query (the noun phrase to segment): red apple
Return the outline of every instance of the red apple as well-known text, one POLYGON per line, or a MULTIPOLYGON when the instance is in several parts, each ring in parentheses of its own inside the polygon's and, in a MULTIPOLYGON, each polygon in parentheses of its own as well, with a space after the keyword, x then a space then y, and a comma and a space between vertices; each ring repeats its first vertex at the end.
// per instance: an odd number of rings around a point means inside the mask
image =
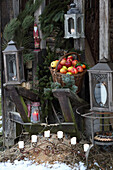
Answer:
POLYGON ((76 67, 78 71, 79 72, 83 72, 83 70, 82 66, 78 66, 76 67))
POLYGON ((60 63, 61 65, 65 65, 66 61, 66 58, 63 58, 60 63))
POLYGON ((59 70, 63 67, 62 66, 61 64, 58 64, 57 70, 59 70))
POLYGON ((71 55, 66 58, 69 59, 73 60, 73 55, 72 57, 71 55))
POLYGON ((72 65, 71 61, 66 61, 65 64, 66 67, 70 67, 72 65))
POLYGON ((72 62, 72 66, 73 64, 75 66, 78 62, 78 60, 73 60, 72 62))
POLYGON ((67 70, 65 68, 61 68, 60 71, 60 73, 65 74, 67 73, 67 70))
POLYGON ((70 70, 74 67, 72 66, 70 67, 68 67, 67 71, 70 72, 72 71, 70 70))
POLYGON ((77 74, 78 72, 77 68, 73 67, 71 70, 72 75, 73 74, 77 74))
POLYGON ((67 57, 67 62, 70 61, 72 62, 72 59, 68 58, 67 57))

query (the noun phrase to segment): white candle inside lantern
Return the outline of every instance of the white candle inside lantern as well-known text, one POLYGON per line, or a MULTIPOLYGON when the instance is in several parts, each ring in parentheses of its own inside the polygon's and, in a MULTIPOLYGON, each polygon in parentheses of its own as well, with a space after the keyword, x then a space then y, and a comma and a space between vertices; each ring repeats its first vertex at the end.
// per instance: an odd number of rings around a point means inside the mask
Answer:
POLYGON ((63 132, 62 131, 58 131, 57 133, 57 137, 60 139, 63 138, 63 132))
POLYGON ((24 141, 20 141, 18 142, 19 148, 19 149, 23 149, 24 147, 24 141))
POLYGON ((44 131, 44 137, 48 137, 49 139, 50 135, 50 130, 46 130, 48 131, 44 131))
POLYGON ((88 152, 87 151, 89 148, 89 144, 84 144, 84 152, 88 152))
POLYGON ((76 137, 72 137, 74 138, 71 138, 71 145, 76 145, 76 137))
POLYGON ((71 29, 71 34, 74 34, 75 33, 75 29, 71 29))
POLYGON ((37 142, 37 135, 32 135, 31 138, 32 142, 37 142))

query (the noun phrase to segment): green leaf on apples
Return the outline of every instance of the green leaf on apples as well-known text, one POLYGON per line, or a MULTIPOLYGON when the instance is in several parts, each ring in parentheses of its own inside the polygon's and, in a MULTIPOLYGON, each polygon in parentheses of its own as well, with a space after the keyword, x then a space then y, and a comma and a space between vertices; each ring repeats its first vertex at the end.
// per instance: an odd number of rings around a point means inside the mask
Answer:
POLYGON ((81 66, 81 63, 79 61, 75 66, 75 67, 80 66, 81 66))

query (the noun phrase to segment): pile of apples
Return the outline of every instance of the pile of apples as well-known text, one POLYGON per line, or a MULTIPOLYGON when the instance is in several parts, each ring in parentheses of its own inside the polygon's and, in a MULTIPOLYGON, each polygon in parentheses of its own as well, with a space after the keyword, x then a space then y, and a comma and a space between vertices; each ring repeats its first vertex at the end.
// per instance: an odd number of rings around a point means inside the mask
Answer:
MULTIPOLYGON (((86 65, 79 62, 78 60, 74 59, 72 55, 68 56, 67 59, 65 58, 62 59, 58 65, 57 69, 60 73, 65 74, 70 74, 71 75, 80 73, 84 71, 85 68, 86 70, 86 65)), ((52 62, 51 61, 51 66, 53 69, 56 68, 57 64, 59 61, 60 60, 56 60, 52 62)))

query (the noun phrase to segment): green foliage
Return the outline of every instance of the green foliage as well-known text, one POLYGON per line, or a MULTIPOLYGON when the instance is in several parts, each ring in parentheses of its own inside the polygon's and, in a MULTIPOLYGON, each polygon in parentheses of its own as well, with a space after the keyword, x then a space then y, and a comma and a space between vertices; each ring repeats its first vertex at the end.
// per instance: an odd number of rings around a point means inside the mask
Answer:
POLYGON ((34 17, 33 17, 29 15, 25 17, 22 23, 22 29, 25 31, 29 29, 29 28, 32 24, 34 20, 34 17))
POLYGON ((86 65, 86 68, 87 70, 90 69, 89 65, 85 62, 83 62, 81 63, 86 65))
POLYGON ((65 86, 62 87, 60 83, 52 83, 55 85, 52 85, 53 90, 55 87, 55 89, 60 88, 68 88, 75 93, 77 93, 75 92, 79 89, 78 88, 75 84, 75 80, 74 76, 67 75, 63 74, 65 75, 62 75, 62 80, 65 85, 65 86))
POLYGON ((64 82, 65 86, 66 87, 70 87, 75 84, 75 81, 74 76, 67 75, 63 74, 65 75, 62 75, 62 81, 64 82))
POLYGON ((29 15, 34 16, 34 12, 40 7, 40 4, 44 1, 42 0, 35 0, 35 2, 34 4, 34 0, 29 0, 26 2, 25 9, 22 11, 21 11, 18 17, 19 20, 22 21, 24 20, 25 16, 29 15))
POLYGON ((43 57, 43 64, 37 66, 37 76, 38 84, 37 86, 39 99, 40 99, 43 116, 42 119, 43 119, 49 114, 47 113, 52 113, 51 102, 54 98, 53 99, 52 91, 50 90, 52 79, 51 74, 49 68, 51 62, 56 59, 55 52, 55 51, 53 52, 51 51, 49 47, 48 47, 47 51, 47 55, 43 57))
MULTIPOLYGON (((47 114, 52 114, 53 112, 51 105, 51 101, 53 104, 55 100, 55 105, 58 105, 58 100, 54 98, 52 93, 52 89, 66 88, 70 88, 75 94, 78 88, 79 87, 75 86, 75 81, 74 76, 67 75, 63 75, 62 78, 62 79, 65 84, 65 85, 63 88, 60 83, 56 82, 53 82, 52 79, 51 74, 49 68, 51 62, 57 59, 56 52, 52 52, 48 46, 47 53, 48 54, 44 57, 43 58, 43 64, 37 66, 37 75, 38 85, 37 85, 39 100, 40 98, 41 105, 43 116, 43 121, 45 117, 49 115, 47 114)), ((58 109, 57 107, 56 109, 58 109)))
POLYGON ((51 74, 49 68, 51 62, 57 59, 56 53, 51 51, 49 47, 47 50, 47 54, 44 58, 43 56, 43 64, 37 66, 37 76, 38 84, 37 86, 39 99, 40 99, 43 116, 42 114, 42 118, 43 122, 46 116, 47 118, 48 114, 51 115, 52 115, 53 111, 51 105, 51 101, 55 105, 57 112, 59 107, 57 107, 58 105, 58 100, 53 96, 52 89, 66 88, 70 88, 75 94, 78 88, 75 84, 74 76, 67 75, 63 75, 62 78, 62 79, 65 84, 65 85, 63 88, 60 83, 56 82, 53 82, 52 79, 51 74))
POLYGON ((24 55, 23 53, 24 63, 28 63, 27 62, 34 59, 34 54, 32 53, 25 53, 24 55))
POLYGON ((68 11, 67 6, 70 2, 70 0, 64 1, 65 0, 57 1, 59 0, 54 0, 46 7, 45 8, 42 14, 41 14, 39 18, 40 20, 41 29, 45 36, 44 37, 45 39, 50 36, 52 35, 55 39, 55 46, 58 47, 62 46, 63 40, 64 42, 63 36, 64 38, 64 14, 68 11))
MULTIPOLYGON (((17 18, 12 19, 5 27, 3 34, 3 38, 4 40, 3 44, 3 48, 5 48, 7 44, 10 40, 13 40, 18 43, 16 44, 20 47, 24 47, 24 54, 29 53, 29 49, 31 49, 31 44, 33 41, 33 34, 30 34, 30 28, 33 28, 34 20, 34 12, 39 8, 41 3, 44 0, 36 0, 34 4, 33 0, 29 0, 26 4, 25 9, 22 11, 20 13, 17 18)), ((29 58, 29 56, 27 55, 25 56, 28 56, 28 60, 29 58)))
POLYGON ((57 82, 52 82, 51 85, 51 89, 57 89, 62 88, 61 84, 57 82))
POLYGON ((9 22, 10 23, 6 25, 4 30, 3 35, 4 38, 7 42, 11 40, 12 38, 13 40, 16 32, 16 30, 18 30, 21 24, 19 20, 16 18, 15 18, 13 19, 9 22))

